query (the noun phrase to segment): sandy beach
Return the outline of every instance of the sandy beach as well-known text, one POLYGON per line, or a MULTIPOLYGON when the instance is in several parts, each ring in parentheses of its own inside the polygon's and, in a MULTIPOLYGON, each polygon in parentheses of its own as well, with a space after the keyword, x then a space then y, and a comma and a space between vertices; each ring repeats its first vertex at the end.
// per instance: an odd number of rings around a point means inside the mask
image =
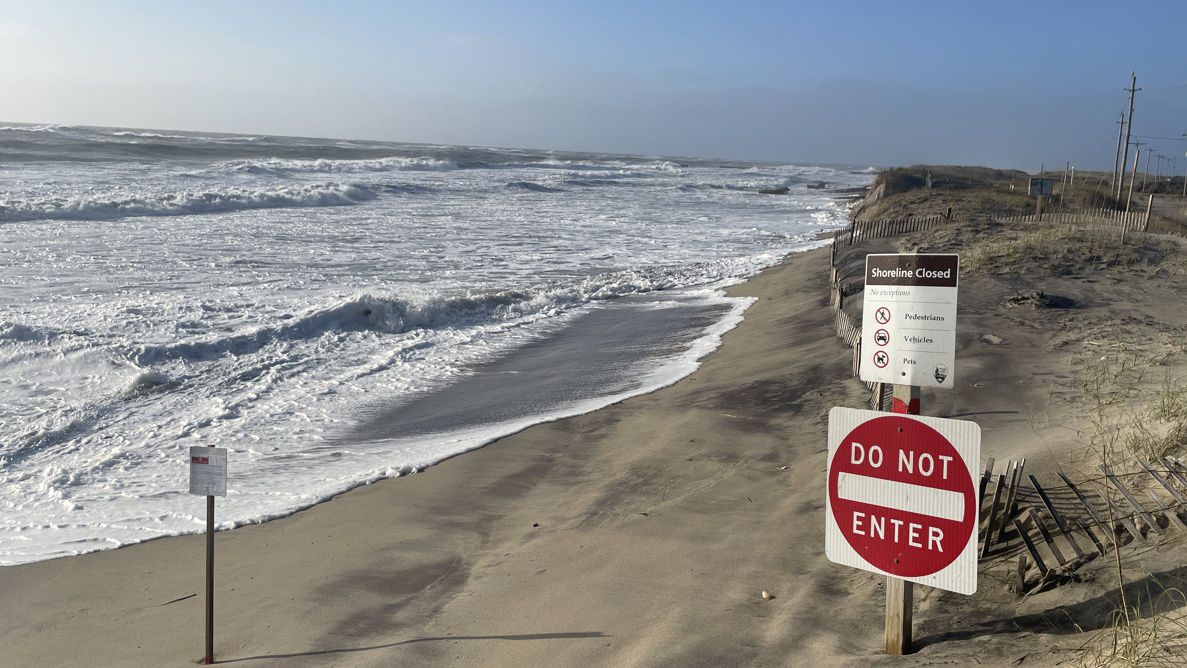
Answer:
MULTIPOLYGON (((239 665, 702 666, 1060 664, 1107 622, 1108 579, 1091 579, 1019 600, 1009 587, 1012 559, 982 562, 979 592, 972 598, 925 588, 916 593, 916 653, 904 660, 881 655, 883 579, 827 562, 823 549, 825 415, 832 406, 864 406, 869 393, 850 377, 850 351, 834 336, 827 292, 829 250, 800 253, 729 291, 757 300, 694 374, 667 388, 580 416, 540 425, 418 473, 362 487, 284 519, 218 533, 217 661, 239 665)), ((976 420, 984 430, 983 456, 1028 457, 1028 470, 1043 472, 1085 460, 1073 362, 1090 341, 1124 340, 1148 350, 1172 350, 1187 329, 1187 313, 1158 295, 1185 294, 1181 238, 1142 263, 1097 267, 1092 276, 1043 270, 1044 257, 1022 267, 985 261, 962 276, 957 390, 923 393, 924 414, 976 420), (1074 298, 1081 307, 1062 311, 1005 308, 1009 296, 1036 287, 1074 298)), ((202 653, 203 537, 185 535, 103 552, 0 569, 0 637, 7 665, 191 665, 202 653)), ((977 248, 991 232, 983 224, 954 225, 944 230, 870 243, 848 255, 847 273, 871 250, 977 248)), ((1154 546, 1134 572, 1181 578, 1167 549, 1154 546)), ((1182 356, 1167 357, 1169 368, 1183 370, 1182 356)))

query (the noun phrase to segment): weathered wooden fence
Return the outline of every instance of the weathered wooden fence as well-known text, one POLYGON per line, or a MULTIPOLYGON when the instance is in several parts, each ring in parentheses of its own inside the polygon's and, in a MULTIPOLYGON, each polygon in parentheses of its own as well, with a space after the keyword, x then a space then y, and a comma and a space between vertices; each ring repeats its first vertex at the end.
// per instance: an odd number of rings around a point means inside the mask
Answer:
POLYGON ((1042 222, 1091 227, 1096 226, 1107 227, 1125 232, 1138 231, 1146 232, 1149 226, 1150 210, 1124 212, 1100 208, 1044 213, 1029 213, 995 217, 999 222, 1042 222))
POLYGON ((869 239, 888 237, 925 230, 949 221, 949 217, 943 214, 936 215, 867 221, 852 221, 840 235, 846 245, 853 245, 869 239))
POLYGON ((1056 581, 1098 556, 1131 544, 1144 544, 1153 535, 1163 534, 1172 529, 1187 532, 1182 513, 1187 505, 1187 465, 1176 457, 1163 457, 1152 464, 1141 458, 1134 458, 1140 470, 1127 474, 1115 472, 1108 464, 1098 465, 1103 476, 1076 482, 1063 471, 1057 471, 1058 481, 1042 484, 1034 474, 1024 474, 1025 460, 1007 462, 1001 472, 994 472, 994 459, 990 457, 980 480, 980 520, 979 552, 981 559, 1008 557, 1025 550, 1018 567, 1019 591, 1056 581), (1040 577, 1033 583, 1026 577, 1032 564, 1040 577), (1136 492, 1144 483, 1147 502, 1140 501, 1136 492))

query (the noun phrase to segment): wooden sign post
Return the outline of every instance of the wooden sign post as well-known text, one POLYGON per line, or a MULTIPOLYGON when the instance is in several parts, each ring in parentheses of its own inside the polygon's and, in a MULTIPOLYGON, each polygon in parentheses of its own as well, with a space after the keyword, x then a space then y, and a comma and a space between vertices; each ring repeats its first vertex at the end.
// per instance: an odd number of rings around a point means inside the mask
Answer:
MULTIPOLYGON (((900 434, 865 433, 853 428, 846 437, 850 443, 835 442, 830 416, 830 467, 836 467, 849 488, 836 492, 830 471, 830 517, 826 527, 826 553, 835 562, 886 574, 885 653, 899 656, 911 652, 914 581, 968 594, 976 589, 976 492, 969 471, 979 470, 979 432, 975 425, 943 427, 961 438, 941 445, 922 430, 907 440, 911 425, 903 423, 900 434), (914 466, 915 456, 943 459, 946 465, 942 478, 914 466), (889 451, 891 443, 902 458, 893 462, 873 459, 873 449, 889 451), (850 459, 835 459, 833 447, 851 450, 850 459), (955 459, 963 460, 963 467, 946 468, 955 459), (831 534, 844 536, 847 546, 831 534), (883 534, 887 522, 893 534, 883 534), (877 436, 876 444, 863 439, 877 436)), ((858 348, 861 380, 893 386, 892 413, 920 416, 920 387, 950 388, 954 386, 955 327, 960 258, 951 254, 872 254, 866 256, 862 335, 858 348)), ((1040 215, 1047 179, 1032 179, 1031 188, 1040 215)))
MULTIPOLYGON (((890 575, 886 576, 886 607, 884 641, 885 653, 891 655, 904 655, 910 653, 912 641, 913 583, 890 575)), ((916 415, 920 414, 920 387, 911 385, 893 385, 892 412, 916 415)))

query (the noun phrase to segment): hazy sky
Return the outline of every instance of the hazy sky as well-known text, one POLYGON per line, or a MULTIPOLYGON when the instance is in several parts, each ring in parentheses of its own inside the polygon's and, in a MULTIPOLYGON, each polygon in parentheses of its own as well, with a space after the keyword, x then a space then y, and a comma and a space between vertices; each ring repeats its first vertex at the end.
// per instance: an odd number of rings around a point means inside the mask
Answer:
MULTIPOLYGON (((1187 131, 1187 2, 860 2, 813 0, 806 2, 493 2, 68 2, 0 2, 0 120, 379 139, 406 141, 884 165, 915 162, 977 163, 1037 170, 1040 162, 1110 168, 1130 70, 1138 73, 1137 135, 1175 138, 1187 131)), ((1149 140, 1185 167, 1185 141, 1149 140)))

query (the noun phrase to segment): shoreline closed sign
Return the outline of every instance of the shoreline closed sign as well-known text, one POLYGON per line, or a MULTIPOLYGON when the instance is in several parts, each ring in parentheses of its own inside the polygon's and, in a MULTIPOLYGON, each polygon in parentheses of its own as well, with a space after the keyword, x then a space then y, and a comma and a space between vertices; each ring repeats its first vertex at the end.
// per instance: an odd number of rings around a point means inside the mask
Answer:
POLYGON ((860 371, 860 378, 865 381, 904 385, 954 388, 955 344, 959 257, 953 254, 871 254, 866 256, 860 371))
POLYGON ((227 448, 222 448, 191 446, 189 450, 190 460, 190 493, 195 495, 210 496, 226 496, 227 482, 227 448))
POLYGON ((974 479, 980 456, 981 429, 975 422, 836 407, 829 414, 826 513, 826 556, 832 562, 964 594, 973 594, 977 587, 978 492, 974 479))

